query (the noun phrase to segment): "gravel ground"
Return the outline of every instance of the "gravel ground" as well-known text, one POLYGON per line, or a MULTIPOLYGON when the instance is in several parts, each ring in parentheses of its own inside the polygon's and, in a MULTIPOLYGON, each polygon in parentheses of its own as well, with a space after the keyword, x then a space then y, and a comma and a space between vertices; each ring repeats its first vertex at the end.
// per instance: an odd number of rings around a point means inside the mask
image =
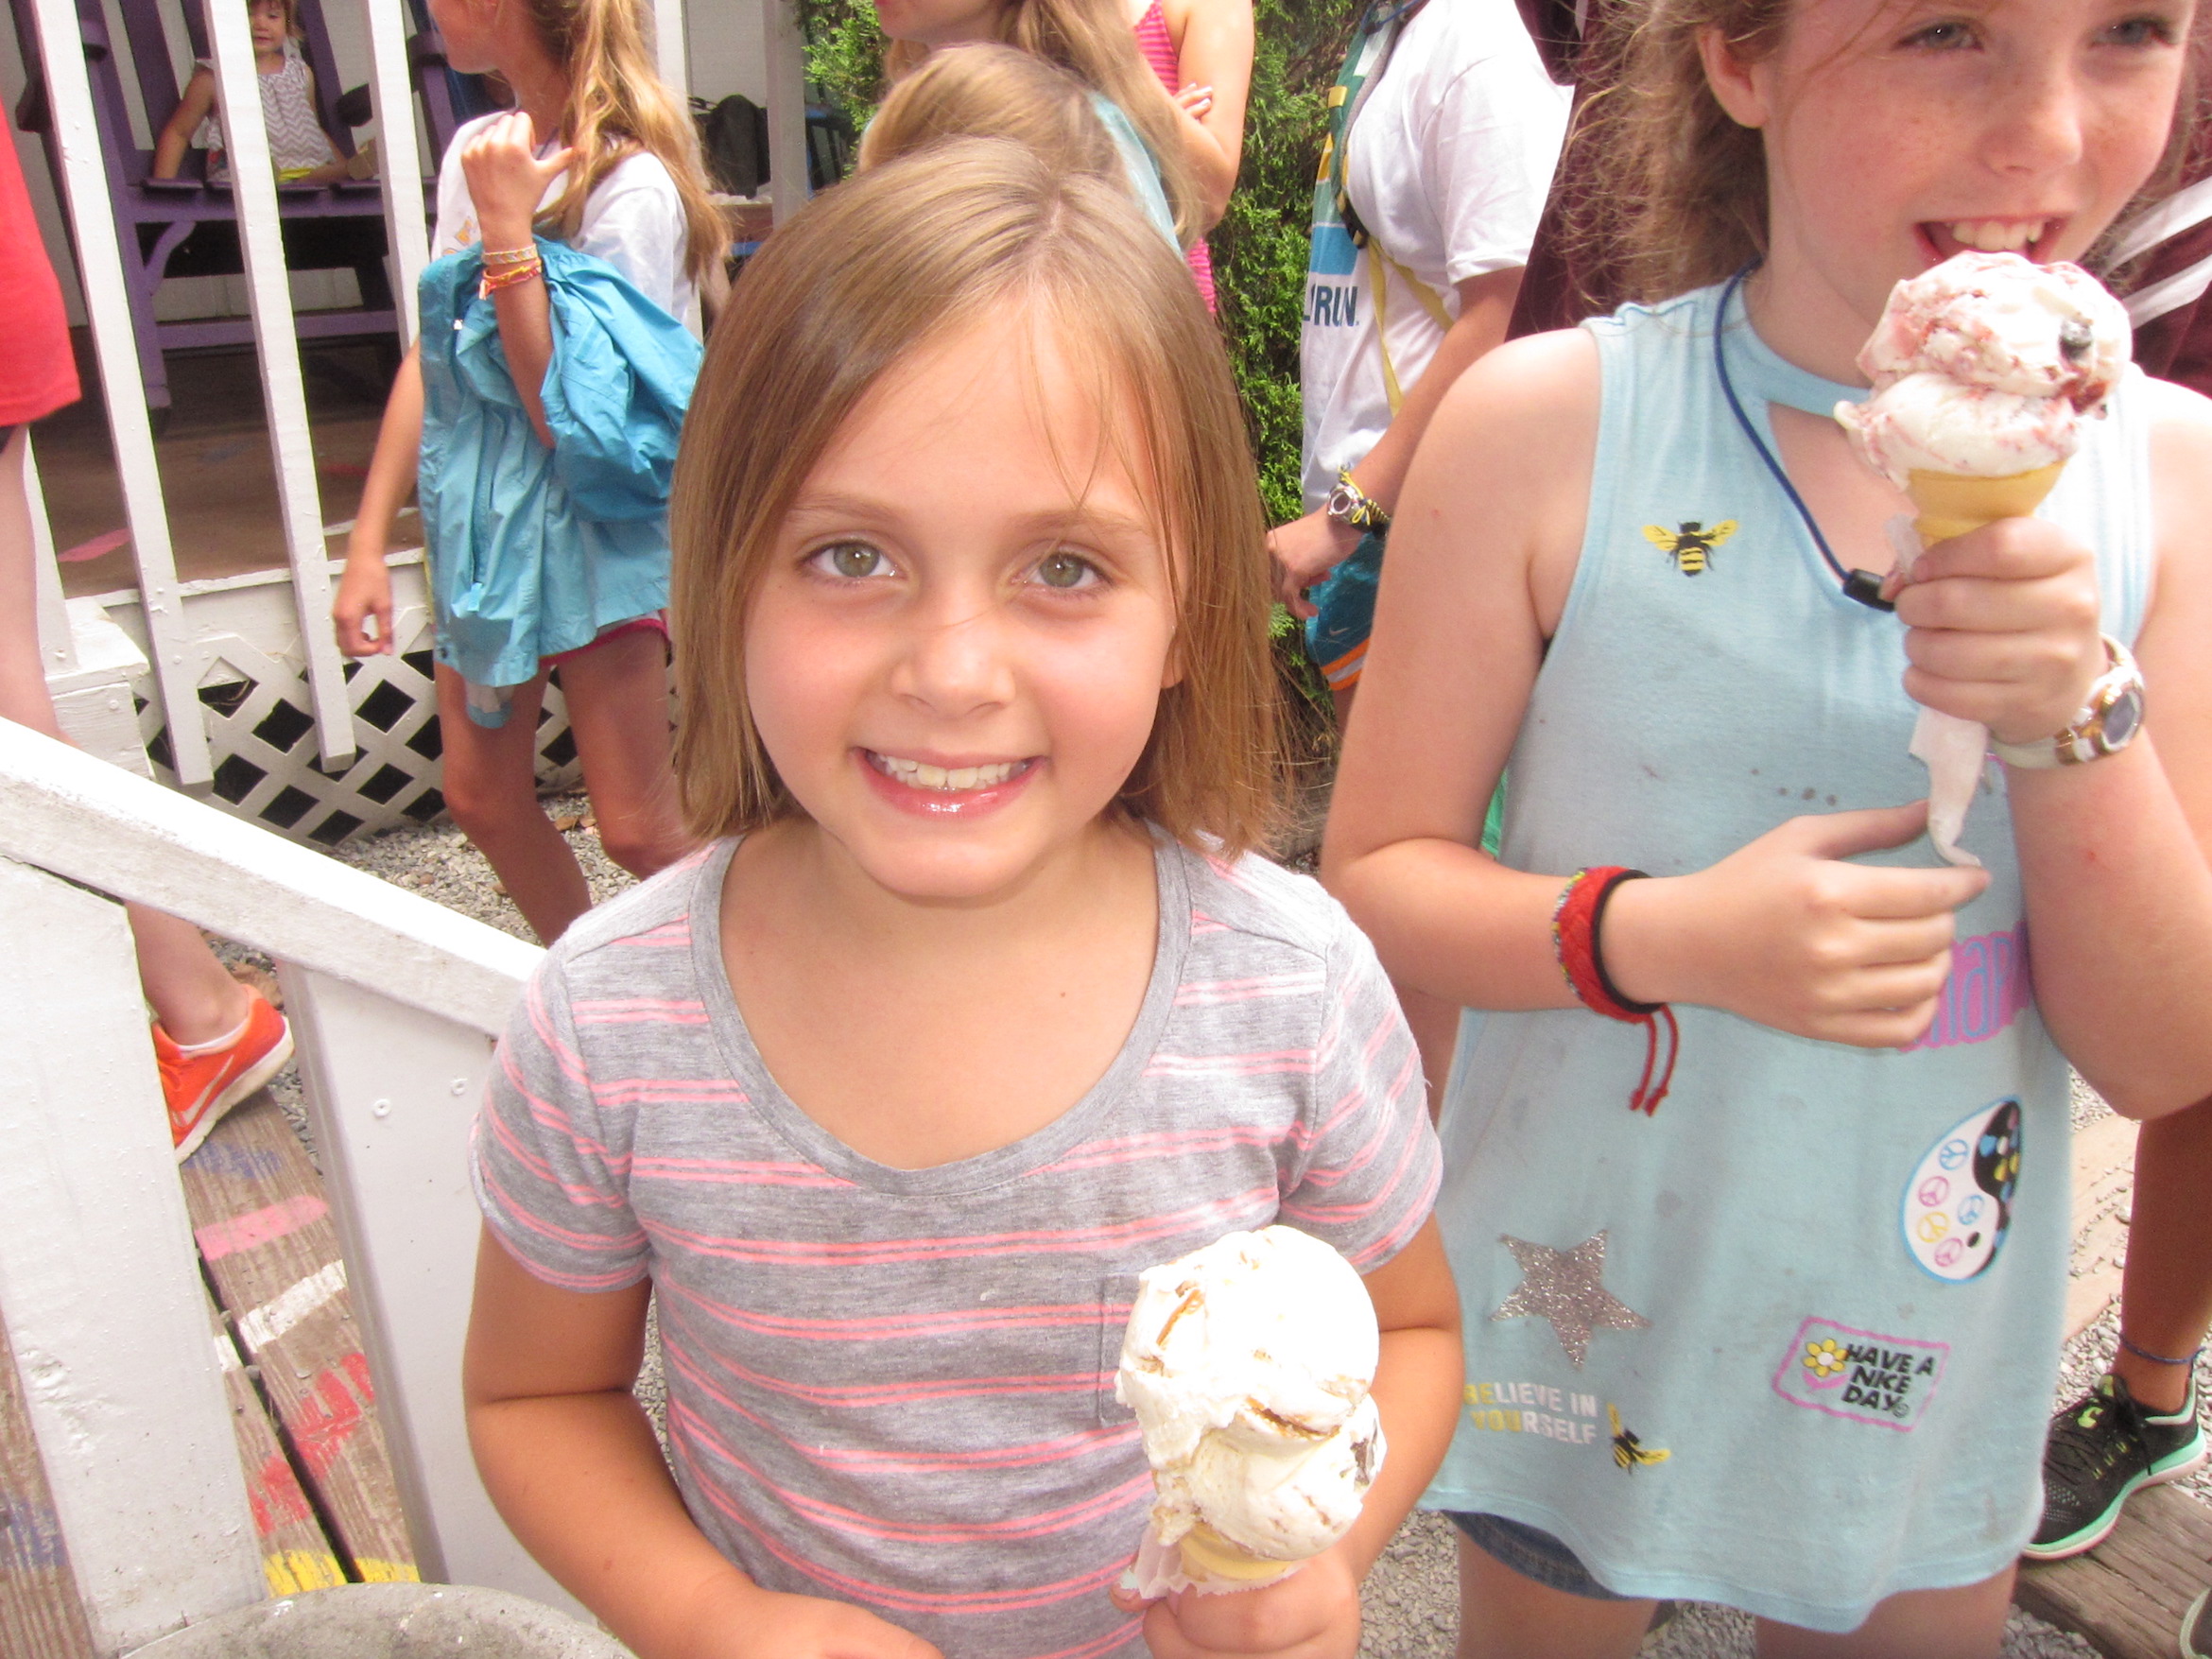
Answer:
MULTIPOLYGON (((1436 1514, 1417 1513, 1402 1528, 1368 1581, 1361 1659, 1445 1659, 1452 1653, 1457 1626, 1455 1535, 1450 1524, 1436 1514)), ((487 865, 456 828, 441 824, 357 840, 337 850, 337 858, 524 939, 532 937, 519 913, 497 889, 487 865)), ((1690 1603, 1644 1643, 1641 1659, 1749 1659, 1754 1652, 1752 1620, 1733 1610, 1690 1603)), ((557 821, 572 821, 566 838, 581 862, 596 900, 603 900, 631 883, 628 874, 605 857, 593 832, 579 821, 589 805, 580 795, 545 802, 557 821)), ((2088 1644, 2015 1609, 2007 1627, 2005 1659, 2096 1659, 2088 1644)), ((2117 1310, 2109 1310, 2065 1350, 2059 1399, 2072 1399, 2093 1383, 2114 1346, 2117 1310)), ((665 1440, 665 1409, 656 1333, 649 1331, 647 1368, 637 1388, 665 1440)), ((309 1140, 295 1071, 288 1069, 271 1086, 302 1135, 309 1140)), ((2110 1110, 2077 1082, 2073 1119, 2079 1128, 2110 1110)), ((2180 1485, 2212 1502, 2212 1467, 2180 1485)), ((233 961, 267 971, 267 960, 227 945, 221 953, 233 961)), ((2200 1384, 2212 1398, 2212 1362, 2201 1362, 2200 1384)))

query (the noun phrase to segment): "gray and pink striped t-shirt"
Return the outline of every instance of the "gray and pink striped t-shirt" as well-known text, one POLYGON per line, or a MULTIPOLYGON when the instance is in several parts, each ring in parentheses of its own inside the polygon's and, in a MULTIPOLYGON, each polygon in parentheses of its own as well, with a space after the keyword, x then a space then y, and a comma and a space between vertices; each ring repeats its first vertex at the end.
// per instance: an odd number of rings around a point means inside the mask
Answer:
POLYGON ((661 1323, 675 1475, 692 1516, 722 1551, 765 1587, 859 1603, 960 1659, 1089 1659, 1146 1652, 1137 1628, 1106 1597, 1136 1547, 1151 1488, 1134 1421, 1113 1398, 1113 1375, 1137 1272, 1235 1231, 1283 1220, 1335 1244, 1364 1272, 1390 1259, 1428 1216, 1440 1171, 1415 1047, 1372 948, 1318 884, 1253 857, 1223 865, 1161 838, 1157 857, 1160 924, 1155 967, 1135 1027, 1107 1074, 1065 1115, 1021 1141, 960 1162, 911 1171, 874 1164, 828 1134, 779 1090, 750 1040, 721 963, 717 900, 733 844, 719 844, 579 921, 542 966, 507 1033, 474 1149, 475 1189, 489 1220, 520 1262, 548 1284, 578 1291, 612 1291, 651 1274, 661 1323))

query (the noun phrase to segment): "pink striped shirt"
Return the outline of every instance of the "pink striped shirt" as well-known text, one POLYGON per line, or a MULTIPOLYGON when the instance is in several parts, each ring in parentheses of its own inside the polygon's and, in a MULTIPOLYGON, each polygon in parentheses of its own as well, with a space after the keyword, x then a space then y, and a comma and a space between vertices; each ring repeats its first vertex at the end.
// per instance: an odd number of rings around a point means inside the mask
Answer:
POLYGON ((1112 1397, 1113 1374, 1137 1272, 1230 1232, 1285 1219, 1333 1243, 1366 1271, 1389 1259, 1428 1215, 1439 1174, 1413 1044, 1370 946, 1316 884, 1253 858, 1226 869, 1164 840, 1158 853, 1161 932, 1147 999, 1122 1052, 1083 1099, 1039 1132, 978 1157, 919 1171, 875 1165, 829 1135, 777 1088, 749 1039, 721 965, 717 901, 730 847, 669 872, 581 920, 547 958, 510 1028, 475 1141, 474 1178, 485 1214, 519 1262, 551 1285, 590 1293, 653 1279, 665 1365, 675 1475, 692 1516, 732 1561, 770 1589, 855 1601, 962 1659, 1137 1659, 1145 1644, 1105 1594, 1133 1553, 1151 1489, 1133 1420, 1112 1397))

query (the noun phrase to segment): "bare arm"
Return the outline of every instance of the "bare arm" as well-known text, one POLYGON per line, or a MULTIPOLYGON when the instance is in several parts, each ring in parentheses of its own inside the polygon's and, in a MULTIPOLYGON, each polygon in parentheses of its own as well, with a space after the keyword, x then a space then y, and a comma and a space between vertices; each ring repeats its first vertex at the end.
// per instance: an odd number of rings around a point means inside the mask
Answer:
MULTIPOLYGON (((1471 366, 1503 342, 1521 284, 1524 268, 1514 267, 1476 277, 1457 285, 1460 311, 1418 380, 1408 390, 1387 430, 1351 473, 1360 491, 1394 514, 1412 458, 1449 389, 1471 366)), ((1278 528, 1270 539, 1277 562, 1278 596, 1297 614, 1311 615, 1314 610, 1302 592, 1354 551, 1359 535, 1318 511, 1278 528)))
POLYGON ((1189 161, 1205 202, 1207 229, 1218 221, 1225 210, 1239 170, 1253 54, 1254 28, 1252 0, 1184 0, 1166 9, 1182 80, 1174 100, 1184 112, 1189 161))
POLYGON ((416 481, 423 416, 423 393, 418 346, 409 349, 395 377, 349 541, 345 566, 332 610, 340 651, 354 657, 393 653, 391 585, 386 560, 392 524, 416 481), (373 617, 377 631, 370 634, 365 624, 373 617))
MULTIPOLYGON (((2212 1032, 2203 1015, 2212 1001, 2212 877, 2204 852, 2212 838, 2212 564, 2205 558, 2201 527, 2212 512, 2212 403, 2153 381, 2149 389, 2162 406, 2153 439, 2153 505, 2161 549, 2153 598, 2136 648, 2148 689, 2145 735, 2122 753, 2085 766, 2048 770, 2007 769, 2032 941, 2037 1007, 2063 1051, 2117 1111, 2147 1118, 2186 1107, 2212 1089, 2212 1032)), ((1982 531, 1991 547, 1969 547, 1967 537, 1942 548, 1962 562, 2031 559, 2034 551, 1982 531)), ((2084 644, 2090 672, 2102 667, 2093 644, 2084 644)), ((1900 615, 1910 613, 1910 590, 1900 598, 1900 615)), ((2094 611, 2079 631, 2094 634, 2094 611)))
MULTIPOLYGON (((487 125, 462 150, 461 163, 482 230, 486 253, 531 247, 537 205, 547 184, 576 159, 566 147, 540 161, 528 113, 515 110, 487 125)), ((493 295, 504 352, 520 402, 541 441, 551 448, 553 440, 544 410, 542 389, 554 347, 549 302, 542 278, 499 288, 493 295)))
POLYGON ((648 1420, 631 1391, 641 1357, 649 1285, 597 1295, 558 1290, 528 1274, 487 1228, 481 1239, 463 1379, 472 1447, 487 1489, 501 1514, 533 1556, 643 1659, 932 1659, 934 1649, 855 1606, 763 1591, 720 1554, 691 1519, 663 1460, 648 1420))
POLYGON ((172 179, 178 176, 193 133, 214 106, 216 87, 213 73, 199 67, 188 80, 176 109, 164 127, 157 140, 150 176, 156 179, 172 179))

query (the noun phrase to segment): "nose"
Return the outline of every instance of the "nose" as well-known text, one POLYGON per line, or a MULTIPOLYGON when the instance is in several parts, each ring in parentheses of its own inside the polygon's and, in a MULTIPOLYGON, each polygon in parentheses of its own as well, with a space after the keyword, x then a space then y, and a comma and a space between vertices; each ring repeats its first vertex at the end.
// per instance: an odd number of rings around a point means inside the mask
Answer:
POLYGON ((893 677, 893 692, 942 719, 959 719, 1003 707, 1013 700, 1015 681, 1012 631, 1004 608, 989 596, 951 593, 919 609, 893 677))
POLYGON ((2054 52, 2014 63, 1991 90, 1985 130, 1985 155, 1996 171, 2012 175, 2041 175, 2074 164, 2083 156, 2083 130, 2087 114, 2085 92, 2069 54, 2054 52))

